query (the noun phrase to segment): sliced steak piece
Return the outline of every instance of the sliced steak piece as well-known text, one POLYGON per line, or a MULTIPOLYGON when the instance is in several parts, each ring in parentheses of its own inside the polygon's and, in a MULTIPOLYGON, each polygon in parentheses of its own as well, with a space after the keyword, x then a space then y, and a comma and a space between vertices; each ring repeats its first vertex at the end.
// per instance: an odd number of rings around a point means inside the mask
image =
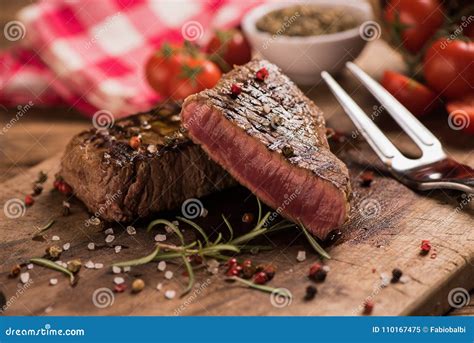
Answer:
POLYGON ((348 198, 350 193, 348 170, 344 164, 330 152, 325 133, 325 121, 319 108, 300 91, 275 65, 263 60, 254 60, 243 66, 238 67, 224 76, 216 87, 191 96, 186 99, 181 112, 182 122, 192 140, 203 147, 210 157, 222 166, 237 180, 252 191, 264 202, 289 219, 302 222, 317 237, 324 238, 330 230, 346 221, 349 210, 348 198), (267 71, 269 75, 263 80, 258 80, 264 76, 267 71))
POLYGON ((106 220, 127 221, 141 217, 145 217, 157 211, 172 209, 179 206, 188 198, 200 197, 236 184, 234 180, 219 166, 209 159, 199 146, 195 145, 181 134, 179 116, 181 104, 169 103, 160 106, 153 111, 132 116, 118 121, 109 129, 92 129, 75 136, 68 145, 62 159, 60 175, 73 189, 74 193, 87 207, 96 216, 106 220), (135 149, 130 146, 130 138, 140 136, 142 143, 135 149))

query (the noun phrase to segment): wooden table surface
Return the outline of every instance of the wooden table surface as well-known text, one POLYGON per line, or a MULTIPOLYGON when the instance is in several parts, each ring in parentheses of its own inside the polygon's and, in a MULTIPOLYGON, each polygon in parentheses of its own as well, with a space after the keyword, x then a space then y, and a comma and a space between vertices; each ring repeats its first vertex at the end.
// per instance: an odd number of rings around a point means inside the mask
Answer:
MULTIPOLYGON (((72 109, 66 108, 43 109, 34 107, 4 135, 0 135, 0 183, 7 184, 12 178, 20 176, 30 177, 28 171, 34 166, 61 152, 66 144, 73 135, 90 126, 91 122, 72 109)), ((423 121, 439 136, 448 151, 461 160, 472 164, 472 153, 474 149, 472 138, 449 129, 445 113, 439 113, 423 121)), ((377 41, 370 44, 359 61, 364 67, 371 69, 374 76, 379 77, 385 65, 389 65, 393 68, 402 69, 402 64, 398 55, 392 51, 382 42, 377 41), (382 61, 373 64, 369 56, 384 56, 382 61)), ((333 100, 327 101, 329 94, 326 88, 322 84, 317 87, 305 90, 322 108, 328 120, 328 126, 335 127, 347 132, 353 130, 350 122, 333 100)), ((365 93, 357 90, 358 87, 347 81, 348 77, 344 75, 341 80, 343 84, 352 88, 352 92, 358 91, 359 98, 366 106, 369 111, 375 102, 365 93)), ((0 15, 2 28, 6 21, 11 20, 14 12, 24 2, 9 2, 0 15)), ((398 137, 400 132, 393 122, 385 117, 378 121, 384 129, 388 131, 391 137, 398 137)), ((474 297, 471 295, 471 302, 468 306, 449 312, 449 315, 474 315, 474 297)), ((5 125, 15 114, 15 109, 0 110, 0 126, 5 125)), ((397 142, 407 150, 411 150, 411 143, 406 139, 401 139, 397 142)), ((6 41, 2 39, 2 47, 8 46, 6 41)))

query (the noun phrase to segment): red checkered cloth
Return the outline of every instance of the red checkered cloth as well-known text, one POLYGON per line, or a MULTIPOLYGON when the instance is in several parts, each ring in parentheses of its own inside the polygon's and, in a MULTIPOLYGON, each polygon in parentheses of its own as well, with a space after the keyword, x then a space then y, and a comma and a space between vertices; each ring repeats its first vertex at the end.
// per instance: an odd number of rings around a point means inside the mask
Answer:
POLYGON ((18 95, 17 99, 27 99, 29 95, 38 96, 37 102, 49 104, 57 102, 59 96, 66 104, 77 108, 90 115, 99 110, 108 110, 117 117, 149 109, 159 100, 157 95, 148 85, 144 76, 144 65, 147 58, 165 41, 176 42, 185 39, 204 42, 214 27, 230 27, 237 26, 244 12, 261 1, 215 0, 192 1, 188 0, 109 0, 95 1, 91 0, 70 2, 49 0, 30 5, 19 12, 19 21, 25 26, 25 36, 22 43, 30 50, 30 55, 20 68, 15 68, 6 73, 0 73, 2 88, 18 95), (23 83, 25 87, 21 93, 16 85, 23 83), (40 83, 35 89, 30 88, 34 82, 40 83))

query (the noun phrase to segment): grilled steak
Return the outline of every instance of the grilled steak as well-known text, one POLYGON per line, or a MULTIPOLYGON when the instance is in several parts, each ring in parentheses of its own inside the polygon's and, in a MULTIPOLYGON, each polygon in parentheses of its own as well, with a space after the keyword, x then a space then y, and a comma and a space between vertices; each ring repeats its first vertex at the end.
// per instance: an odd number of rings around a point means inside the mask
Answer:
POLYGON ((203 147, 210 157, 226 169, 235 179, 248 188, 267 204, 289 219, 302 222, 317 237, 324 238, 330 230, 344 222, 348 216, 350 187, 348 171, 345 165, 330 152, 325 133, 325 122, 321 112, 316 105, 303 94, 275 65, 263 60, 254 60, 243 66, 237 67, 223 77, 216 87, 191 96, 186 99, 181 112, 182 122, 192 140, 203 147))
POLYGON ((88 208, 96 216, 106 220, 127 221, 141 217, 145 217, 154 212, 175 208, 188 198, 199 197, 235 184, 234 180, 220 167, 209 159, 203 151, 180 133, 179 127, 180 123, 179 118, 180 104, 162 104, 153 111, 128 117, 118 121, 109 129, 92 129, 75 136, 68 145, 62 159, 60 175, 73 189, 74 193, 88 208), (141 135, 141 144, 132 149, 130 139, 141 135))

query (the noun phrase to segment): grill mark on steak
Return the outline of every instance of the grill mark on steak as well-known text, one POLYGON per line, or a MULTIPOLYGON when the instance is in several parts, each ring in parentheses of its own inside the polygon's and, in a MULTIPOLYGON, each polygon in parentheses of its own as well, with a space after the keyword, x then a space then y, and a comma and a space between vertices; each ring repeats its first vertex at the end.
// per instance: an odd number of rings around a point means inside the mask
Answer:
POLYGON ((223 77, 216 87, 186 98, 181 115, 183 124, 192 140, 201 145, 211 158, 221 165, 242 184, 252 191, 270 206, 278 210, 285 216, 293 220, 300 220, 317 236, 322 238, 334 227, 340 225, 347 219, 349 206, 347 201, 350 193, 349 175, 346 166, 330 152, 326 136, 325 121, 319 108, 310 100, 274 65, 264 60, 254 60, 243 66, 237 67, 223 77), (267 68, 269 76, 263 81, 256 80, 255 73, 262 68, 267 68), (230 91, 233 84, 238 84, 242 91, 238 96, 233 96, 230 91), (287 198, 296 193, 298 197, 287 204, 287 198))
POLYGON ((111 221, 130 221, 137 218, 146 217, 155 212, 173 209, 189 198, 203 196, 235 185, 235 181, 220 167, 209 159, 201 149, 181 134, 179 115, 181 103, 164 103, 152 111, 131 116, 118 121, 108 129, 91 129, 75 136, 68 145, 61 162, 61 170, 59 174, 73 189, 76 197, 83 201, 89 210, 103 219, 111 221), (140 135, 143 143, 136 151, 129 144, 130 137, 140 135))

